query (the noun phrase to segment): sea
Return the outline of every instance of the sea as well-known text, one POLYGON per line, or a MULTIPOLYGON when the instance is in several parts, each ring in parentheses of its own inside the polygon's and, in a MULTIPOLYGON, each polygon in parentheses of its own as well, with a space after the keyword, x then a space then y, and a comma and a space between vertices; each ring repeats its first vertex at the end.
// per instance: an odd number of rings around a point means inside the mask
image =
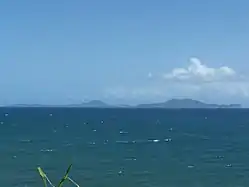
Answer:
MULTIPOLYGON (((244 187, 249 186, 249 110, 243 109, 121 109, 45 108, 0 108, 0 187, 43 187, 42 180, 36 168, 41 167, 51 181, 56 186, 71 163, 72 167, 69 176, 81 186, 86 187, 244 187)), ((65 187, 74 186, 69 183, 65 183, 65 187)))

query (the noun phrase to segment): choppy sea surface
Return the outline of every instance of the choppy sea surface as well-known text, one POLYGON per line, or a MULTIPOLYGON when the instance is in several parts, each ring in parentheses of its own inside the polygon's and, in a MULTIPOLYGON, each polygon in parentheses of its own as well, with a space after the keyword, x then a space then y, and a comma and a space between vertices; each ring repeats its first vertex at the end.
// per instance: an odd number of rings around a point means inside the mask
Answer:
POLYGON ((63 108, 0 108, 0 187, 38 187, 43 185, 36 169, 38 165, 42 167, 52 182, 57 183, 71 162, 73 166, 69 176, 82 186, 87 187, 214 187, 240 187, 249 186, 249 110, 242 109, 184 110, 137 109, 95 109, 63 108))

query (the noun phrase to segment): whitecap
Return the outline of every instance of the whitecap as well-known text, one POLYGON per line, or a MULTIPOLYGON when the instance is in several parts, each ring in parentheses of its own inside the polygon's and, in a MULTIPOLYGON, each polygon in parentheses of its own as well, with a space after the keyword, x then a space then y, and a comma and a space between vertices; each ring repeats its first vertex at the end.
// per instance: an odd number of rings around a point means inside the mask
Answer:
POLYGON ((188 165, 188 169, 189 167, 190 169, 195 167, 193 166, 195 165, 188 165))
POLYGON ((39 151, 44 152, 53 152, 55 150, 51 149, 42 149, 39 151))
POLYGON ((138 159, 134 158, 125 158, 126 161, 136 161, 138 159))
POLYGON ((96 145, 96 142, 89 142, 90 145, 96 145))
POLYGON ((219 159, 224 159, 224 156, 219 155, 217 156, 215 157, 219 159))
POLYGON ((128 132, 122 131, 118 132, 121 134, 128 134, 128 132))
POLYGON ((124 144, 128 144, 130 142, 128 141, 116 141, 116 143, 124 144))
POLYGON ((149 142, 157 143, 161 140, 155 139, 150 139, 146 141, 149 142))
POLYGON ((166 142, 169 142, 173 140, 170 138, 168 138, 163 140, 166 142))
POLYGON ((123 174, 123 171, 120 170, 118 173, 119 175, 123 174))

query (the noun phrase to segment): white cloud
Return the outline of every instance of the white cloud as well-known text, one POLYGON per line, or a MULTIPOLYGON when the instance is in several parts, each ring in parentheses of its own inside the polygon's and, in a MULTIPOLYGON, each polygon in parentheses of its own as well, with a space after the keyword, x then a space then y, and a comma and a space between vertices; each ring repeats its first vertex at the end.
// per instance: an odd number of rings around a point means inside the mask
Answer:
POLYGON ((224 66, 217 68, 211 68, 202 63, 198 58, 191 58, 190 61, 190 65, 186 68, 177 68, 173 69, 170 73, 167 73, 163 75, 164 79, 172 81, 172 80, 177 81, 188 81, 209 82, 226 81, 233 80, 237 77, 236 71, 231 68, 224 66))
MULTIPOLYGON (((120 89, 113 88, 106 92, 110 97, 129 98, 135 100, 151 101, 160 100, 164 100, 169 99, 173 97, 190 97, 188 98, 207 100, 213 102, 224 101, 233 102, 233 98, 236 103, 238 98, 244 99, 249 97, 249 79, 237 72, 232 68, 227 66, 217 67, 210 67, 203 63, 197 58, 190 58, 190 64, 186 67, 179 67, 172 70, 163 74, 158 80, 154 73, 152 81, 148 81, 145 85, 138 85, 135 87, 124 87, 120 89)), ((152 73, 148 73, 147 76, 148 78, 152 78, 152 73)))

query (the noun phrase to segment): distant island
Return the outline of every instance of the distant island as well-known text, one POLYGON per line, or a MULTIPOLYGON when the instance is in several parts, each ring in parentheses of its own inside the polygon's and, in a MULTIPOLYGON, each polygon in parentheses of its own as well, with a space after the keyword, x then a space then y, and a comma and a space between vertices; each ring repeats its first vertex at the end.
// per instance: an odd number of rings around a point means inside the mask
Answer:
POLYGON ((188 108, 186 109, 203 108, 208 109, 208 108, 212 109, 213 108, 241 108, 243 107, 239 104, 227 104, 229 105, 208 104, 197 100, 189 99, 172 99, 165 102, 148 104, 140 104, 135 106, 125 105, 110 105, 99 100, 94 100, 87 102, 81 103, 81 104, 61 105, 27 105, 23 104, 7 106, 10 107, 61 107, 80 108, 154 108, 177 109, 181 109, 188 108))
POLYGON ((59 105, 48 105, 32 104, 19 104, 8 106, 11 107, 68 107, 72 108, 70 107, 81 108, 107 108, 112 107, 112 106, 105 103, 99 100, 93 100, 91 101, 78 104, 59 105))
POLYGON ((220 105, 216 104, 207 104, 203 102, 191 99, 172 99, 162 103, 146 104, 141 104, 136 107, 139 108, 241 108, 243 107, 239 104, 220 105))

